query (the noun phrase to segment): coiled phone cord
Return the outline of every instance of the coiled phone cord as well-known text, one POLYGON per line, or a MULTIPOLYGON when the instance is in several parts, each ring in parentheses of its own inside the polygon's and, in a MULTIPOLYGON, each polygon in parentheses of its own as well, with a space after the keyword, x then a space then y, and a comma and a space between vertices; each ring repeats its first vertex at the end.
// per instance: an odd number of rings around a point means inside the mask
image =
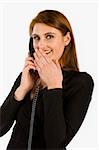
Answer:
POLYGON ((39 91, 39 78, 36 83, 35 94, 32 101, 32 107, 31 118, 30 122, 29 135, 28 142, 28 146, 27 150, 31 150, 32 139, 33 131, 33 127, 34 121, 35 111, 37 99, 39 91))

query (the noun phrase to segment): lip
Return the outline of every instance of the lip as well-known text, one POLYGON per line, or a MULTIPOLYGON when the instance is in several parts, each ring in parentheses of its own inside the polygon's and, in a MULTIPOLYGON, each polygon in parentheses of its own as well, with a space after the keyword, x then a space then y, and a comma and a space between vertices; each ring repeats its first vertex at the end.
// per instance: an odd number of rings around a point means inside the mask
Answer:
POLYGON ((50 50, 50 51, 45 54, 48 54, 52 52, 52 50, 50 50))

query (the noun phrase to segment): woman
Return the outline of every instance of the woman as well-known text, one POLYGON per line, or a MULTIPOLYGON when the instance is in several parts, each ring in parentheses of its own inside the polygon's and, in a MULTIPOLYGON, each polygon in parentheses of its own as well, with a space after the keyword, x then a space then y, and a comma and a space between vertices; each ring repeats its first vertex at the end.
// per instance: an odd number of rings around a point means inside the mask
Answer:
POLYGON ((77 60, 75 44, 72 29, 69 22, 65 16, 61 13, 57 11, 53 10, 44 10, 37 15, 32 21, 29 28, 30 36, 32 39, 34 53, 32 58, 30 54, 26 58, 24 67, 22 71, 16 80, 8 96, 1 107, 1 120, 0 135, 2 136, 10 129, 16 119, 16 121, 12 135, 9 143, 7 149, 23 149, 27 149, 28 145, 29 132, 31 112, 32 106, 32 98, 35 93, 35 86, 38 80, 40 90, 38 96, 35 113, 32 139, 32 143, 31 145, 32 149, 64 149, 69 143, 75 135, 79 129, 85 117, 91 99, 93 88, 94 83, 92 77, 88 73, 84 72, 80 72, 79 69, 77 60), (30 70, 36 70, 36 74, 31 74, 30 70))

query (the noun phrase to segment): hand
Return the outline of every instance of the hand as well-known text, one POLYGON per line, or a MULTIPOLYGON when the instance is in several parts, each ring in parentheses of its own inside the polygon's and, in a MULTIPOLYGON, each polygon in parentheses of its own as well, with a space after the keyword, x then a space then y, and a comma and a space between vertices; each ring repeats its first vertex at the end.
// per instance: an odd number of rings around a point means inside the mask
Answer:
POLYGON ((54 60, 50 60, 52 59, 48 57, 47 54, 44 53, 42 49, 36 49, 34 54, 34 58, 35 58, 34 62, 36 69, 37 70, 40 77, 47 85, 50 89, 51 88, 62 87, 62 82, 63 78, 61 68, 59 62, 54 60))
POLYGON ((20 85, 20 89, 21 89, 26 93, 33 88, 34 84, 36 80, 37 76, 36 77, 31 75, 29 71, 31 69, 37 70, 36 69, 35 64, 33 62, 33 58, 28 55, 28 57, 26 57, 24 67, 22 73, 21 81, 20 85))

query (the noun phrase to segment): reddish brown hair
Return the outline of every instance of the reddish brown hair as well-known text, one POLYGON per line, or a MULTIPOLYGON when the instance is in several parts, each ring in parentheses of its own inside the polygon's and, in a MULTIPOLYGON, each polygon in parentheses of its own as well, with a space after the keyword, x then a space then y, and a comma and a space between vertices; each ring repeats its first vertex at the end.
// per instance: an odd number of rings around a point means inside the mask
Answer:
POLYGON ((67 32, 70 32, 71 40, 69 44, 64 48, 64 50, 63 54, 60 59, 59 62, 62 68, 65 68, 67 70, 72 70, 79 71, 78 63, 77 59, 76 50, 74 38, 72 29, 70 24, 68 20, 63 14, 58 11, 54 10, 45 10, 40 12, 39 12, 37 16, 31 21, 29 29, 30 36, 31 36, 34 26, 37 23, 45 23, 45 24, 55 28, 61 31, 62 35, 65 36, 67 32))

